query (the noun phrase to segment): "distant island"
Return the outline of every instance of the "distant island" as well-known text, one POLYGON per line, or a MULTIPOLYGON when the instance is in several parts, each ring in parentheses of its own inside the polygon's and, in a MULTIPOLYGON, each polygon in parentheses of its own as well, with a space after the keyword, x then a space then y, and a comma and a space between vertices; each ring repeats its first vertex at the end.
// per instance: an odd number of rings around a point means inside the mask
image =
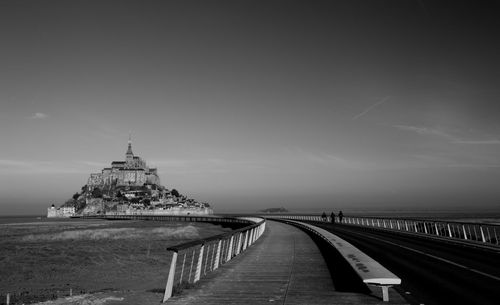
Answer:
POLYGON ((278 207, 280 208, 270 208, 262 210, 261 210, 258 212, 265 213, 286 213, 290 212, 286 209, 282 207, 278 207))
POLYGON ((169 215, 205 215, 214 213, 208 203, 200 203, 181 194, 175 189, 170 190, 160 184, 160 180, 156 168, 149 168, 145 161, 133 153, 131 139, 129 139, 124 161, 113 161, 110 167, 103 168, 101 172, 90 174, 87 184, 82 187, 80 192, 76 192, 72 197, 59 207, 53 205, 48 208, 47 217, 67 217, 89 215, 120 214, 169 215))

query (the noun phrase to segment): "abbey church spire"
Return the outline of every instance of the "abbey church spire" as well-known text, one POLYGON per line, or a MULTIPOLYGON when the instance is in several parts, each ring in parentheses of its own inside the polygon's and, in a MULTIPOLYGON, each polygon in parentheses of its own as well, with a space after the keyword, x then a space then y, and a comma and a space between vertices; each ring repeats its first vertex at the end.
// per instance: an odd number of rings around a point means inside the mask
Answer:
POLYGON ((132 147, 131 134, 132 133, 129 133, 128 148, 126 154, 127 159, 129 156, 133 157, 132 147))

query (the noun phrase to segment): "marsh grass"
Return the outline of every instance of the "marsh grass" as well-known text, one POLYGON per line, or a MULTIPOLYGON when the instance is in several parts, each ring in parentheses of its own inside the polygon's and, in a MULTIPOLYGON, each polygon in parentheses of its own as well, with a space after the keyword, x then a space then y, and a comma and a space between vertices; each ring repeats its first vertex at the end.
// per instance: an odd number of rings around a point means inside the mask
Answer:
POLYGON ((4 303, 6 292, 11 294, 11 304, 29 303, 51 299, 58 296, 57 292, 69 292, 70 287, 75 293, 101 291, 106 288, 117 290, 147 291, 165 285, 171 256, 166 250, 167 247, 194 239, 206 237, 230 231, 230 229, 203 223, 174 223, 147 221, 76 221, 59 223, 38 223, 18 225, 0 225, 0 295, 4 296, 0 301, 4 303))

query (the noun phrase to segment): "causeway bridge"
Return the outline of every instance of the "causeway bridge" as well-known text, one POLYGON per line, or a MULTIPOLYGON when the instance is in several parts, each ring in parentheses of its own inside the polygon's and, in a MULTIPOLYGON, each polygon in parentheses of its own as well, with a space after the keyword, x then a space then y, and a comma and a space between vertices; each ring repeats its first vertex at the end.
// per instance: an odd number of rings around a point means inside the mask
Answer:
POLYGON ((111 219, 149 219, 171 221, 199 221, 219 223, 236 223, 240 226, 232 232, 175 246, 167 249, 172 258, 169 270, 165 270, 166 280, 163 301, 168 304, 410 304, 498 304, 500 300, 500 226, 474 223, 436 221, 432 220, 364 217, 344 217, 341 223, 339 219, 322 218, 317 215, 205 216, 173 216, 107 215, 111 219))

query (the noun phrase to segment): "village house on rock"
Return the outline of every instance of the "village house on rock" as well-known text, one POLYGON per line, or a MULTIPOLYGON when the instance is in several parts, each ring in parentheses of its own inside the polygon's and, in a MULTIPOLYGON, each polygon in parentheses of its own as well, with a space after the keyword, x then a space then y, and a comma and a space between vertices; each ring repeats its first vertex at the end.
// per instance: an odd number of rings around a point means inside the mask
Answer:
POLYGON ((81 192, 76 193, 58 209, 53 205, 48 210, 47 217, 66 217, 86 215, 122 214, 129 215, 202 215, 213 214, 212 210, 207 203, 199 203, 180 194, 175 189, 169 190, 162 186, 156 168, 149 168, 144 160, 134 155, 130 138, 125 156, 125 161, 113 161, 110 167, 102 169, 101 173, 91 173, 86 185, 82 187, 81 192))

